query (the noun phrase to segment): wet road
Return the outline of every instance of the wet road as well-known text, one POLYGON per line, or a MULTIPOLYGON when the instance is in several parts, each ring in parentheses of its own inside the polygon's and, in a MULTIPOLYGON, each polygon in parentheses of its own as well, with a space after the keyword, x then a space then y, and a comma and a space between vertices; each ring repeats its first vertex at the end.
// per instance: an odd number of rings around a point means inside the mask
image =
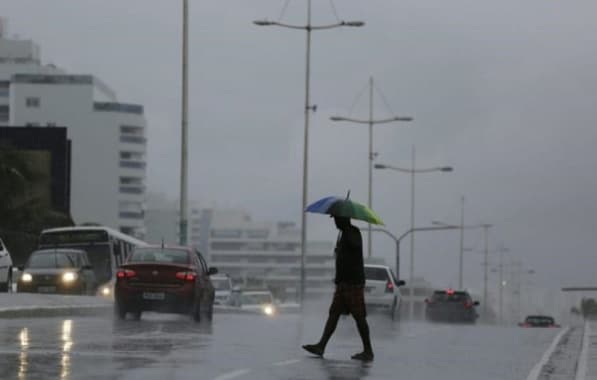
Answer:
POLYGON ((300 344, 314 342, 321 332, 323 315, 312 315, 302 318, 296 315, 284 315, 274 319, 253 315, 216 314, 211 324, 196 324, 180 316, 148 314, 140 321, 113 321, 111 316, 96 317, 0 320, 0 379, 218 379, 399 379, 486 380, 525 379, 556 335, 557 330, 475 326, 430 325, 423 323, 392 322, 384 315, 374 315, 369 317, 376 356, 374 363, 364 365, 349 359, 350 355, 360 350, 360 343, 353 321, 348 318, 342 320, 323 360, 310 357, 300 350, 300 344))

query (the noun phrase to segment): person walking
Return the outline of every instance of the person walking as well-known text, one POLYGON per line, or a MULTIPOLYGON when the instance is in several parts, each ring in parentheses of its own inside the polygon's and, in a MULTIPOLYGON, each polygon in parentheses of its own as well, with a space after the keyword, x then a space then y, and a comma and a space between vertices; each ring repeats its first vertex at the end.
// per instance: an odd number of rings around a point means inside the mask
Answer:
POLYGON ((353 355, 352 359, 364 361, 371 361, 375 358, 370 339, 369 327, 366 318, 366 308, 364 300, 364 291, 365 281, 361 234, 359 229, 351 223, 350 218, 334 216, 335 225, 339 230, 339 234, 335 249, 335 265, 336 269, 335 280, 335 290, 329 311, 329 315, 321 337, 318 343, 305 345, 301 347, 313 355, 323 356, 326 346, 335 330, 339 319, 342 314, 349 314, 353 316, 363 345, 363 351, 353 355))

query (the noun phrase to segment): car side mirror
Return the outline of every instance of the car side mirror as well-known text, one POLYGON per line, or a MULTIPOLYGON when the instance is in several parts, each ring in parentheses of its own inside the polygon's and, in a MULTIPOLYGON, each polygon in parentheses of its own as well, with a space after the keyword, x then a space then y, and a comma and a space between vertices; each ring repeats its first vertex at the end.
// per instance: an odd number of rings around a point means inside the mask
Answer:
POLYGON ((85 265, 81 267, 83 268, 81 269, 86 270, 93 270, 93 266, 91 265, 85 265))
POLYGON ((397 286, 403 286, 407 283, 405 281, 401 280, 400 279, 397 283, 397 286))
POLYGON ((473 304, 475 306, 479 306, 480 304, 480 302, 478 301, 474 301, 473 304))
POLYGON ((218 273, 218 269, 215 267, 209 267, 208 271, 208 275, 214 275, 218 273))

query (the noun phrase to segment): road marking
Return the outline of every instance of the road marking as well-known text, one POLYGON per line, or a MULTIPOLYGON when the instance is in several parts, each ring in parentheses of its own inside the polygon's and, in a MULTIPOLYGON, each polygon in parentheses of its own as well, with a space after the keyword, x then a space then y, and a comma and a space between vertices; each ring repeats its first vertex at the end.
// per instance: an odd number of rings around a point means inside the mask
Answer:
POLYGON ((289 359, 291 360, 287 360, 278 362, 271 364, 274 366, 284 366, 293 364, 298 363, 302 360, 296 359, 289 359))
POLYGON ((215 378, 212 380, 229 380, 246 374, 250 372, 252 370, 248 369, 242 369, 238 370, 226 373, 215 378))
POLYGON ((586 379, 589 349, 589 341, 591 338, 591 331, 590 327, 589 322, 585 321, 584 332, 582 343, 582 348, 580 356, 577 365, 577 369, 575 379, 578 380, 584 380, 586 379))
POLYGON ((542 368, 548 362, 550 358, 564 334, 570 330, 570 327, 567 327, 561 331, 554 339, 549 347, 544 353, 541 359, 533 368, 527 377, 527 380, 538 380, 541 373, 542 368))

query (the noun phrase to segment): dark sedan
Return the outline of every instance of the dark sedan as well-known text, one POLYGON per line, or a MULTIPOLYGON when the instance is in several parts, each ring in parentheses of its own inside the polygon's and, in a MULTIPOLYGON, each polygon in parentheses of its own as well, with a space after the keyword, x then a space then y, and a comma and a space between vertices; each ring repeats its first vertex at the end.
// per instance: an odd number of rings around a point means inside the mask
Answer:
POLYGON ((172 247, 152 246, 135 249, 125 264, 120 267, 116 275, 115 298, 115 313, 118 318, 124 319, 128 313, 132 313, 135 319, 140 319, 142 311, 151 311, 169 313, 189 314, 196 322, 204 317, 208 320, 212 320, 215 291, 209 276, 217 273, 217 269, 208 267, 202 255, 194 249, 189 247, 172 247))
POLYGON ((561 327, 555 321, 553 317, 544 315, 530 315, 525 318, 525 321, 519 324, 520 327, 536 327, 553 328, 557 328, 561 327))
POLYGON ((447 290, 436 290, 430 298, 425 300, 426 304, 426 318, 430 321, 453 322, 475 323, 478 315, 474 307, 479 305, 479 302, 474 302, 468 292, 464 291, 456 291, 449 289, 447 290))
POLYGON ((17 292, 23 292, 66 294, 94 295, 97 284, 96 278, 86 252, 82 250, 68 249, 45 249, 34 251, 31 255, 25 266, 18 269, 23 272, 17 284, 17 292))

